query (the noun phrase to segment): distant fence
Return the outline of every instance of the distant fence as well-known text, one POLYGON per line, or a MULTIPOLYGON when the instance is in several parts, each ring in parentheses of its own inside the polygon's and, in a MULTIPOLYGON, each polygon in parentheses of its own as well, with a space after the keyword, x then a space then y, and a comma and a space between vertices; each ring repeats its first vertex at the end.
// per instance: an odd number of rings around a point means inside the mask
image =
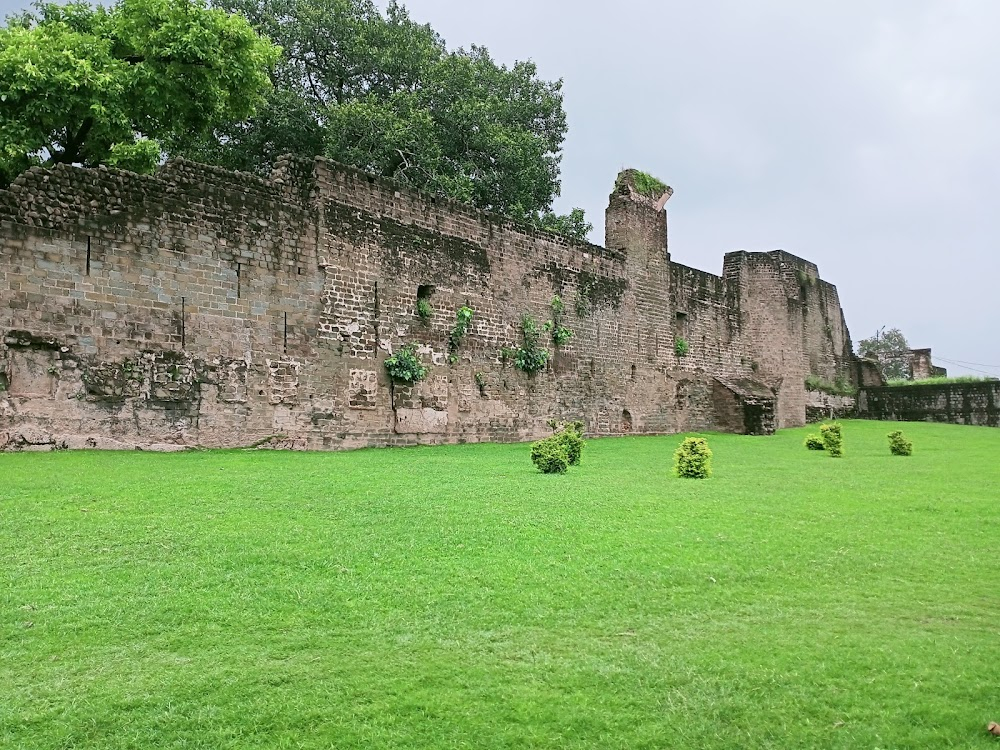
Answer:
POLYGON ((1000 381, 899 386, 895 387, 868 387, 860 390, 857 397, 857 416, 868 419, 903 421, 925 421, 1000 427, 1000 381))

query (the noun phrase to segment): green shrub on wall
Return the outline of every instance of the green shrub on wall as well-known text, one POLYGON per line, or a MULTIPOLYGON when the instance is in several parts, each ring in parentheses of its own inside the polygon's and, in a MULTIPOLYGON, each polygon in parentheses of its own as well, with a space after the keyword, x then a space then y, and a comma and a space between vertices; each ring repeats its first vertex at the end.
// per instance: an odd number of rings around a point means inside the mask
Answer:
POLYGON ((711 466, 712 452, 704 438, 691 437, 685 439, 674 453, 675 469, 678 476, 686 478, 708 478, 711 474, 711 466))
POLYGON ((386 359, 384 364, 388 373, 393 380, 405 383, 417 383, 426 377, 428 369, 421 361, 416 352, 416 344, 408 344, 403 346, 393 355, 386 359))
POLYGON ((448 363, 455 364, 458 360, 457 352, 463 339, 466 335, 474 315, 474 310, 470 307, 466 305, 459 308, 456 312, 456 320, 455 324, 449 333, 448 344, 448 363))
POLYGON ((523 345, 514 352, 514 363, 517 368, 529 374, 534 373, 544 368, 549 358, 549 350, 538 346, 540 331, 537 323, 532 316, 526 314, 521 319, 523 345))
POLYGON ((423 298, 417 300, 416 309, 416 313, 421 320, 426 321, 432 317, 433 313, 433 309, 428 300, 423 298))
POLYGON ((552 310, 553 316, 552 320, 546 322, 543 327, 544 332, 551 332, 553 343, 558 347, 563 345, 569 341, 573 335, 573 331, 562 324, 562 316, 565 306, 559 295, 554 295, 550 303, 550 306, 552 310))
POLYGON ((857 389, 848 380, 841 376, 839 376, 832 382, 825 380, 819 376, 811 374, 805 378, 805 388, 809 391, 816 391, 826 393, 830 395, 849 396, 856 395, 857 389))
POLYGON ((897 456, 908 456, 912 455, 912 442, 905 437, 902 431, 897 430, 888 434, 891 454, 897 456))
POLYGON ((675 352, 678 357, 682 357, 687 355, 689 351, 689 345, 687 341, 683 338, 677 338, 675 344, 675 352))
POLYGON ((841 426, 839 423, 823 424, 820 429, 823 438, 824 446, 831 457, 842 457, 843 453, 842 446, 842 439, 841 426))

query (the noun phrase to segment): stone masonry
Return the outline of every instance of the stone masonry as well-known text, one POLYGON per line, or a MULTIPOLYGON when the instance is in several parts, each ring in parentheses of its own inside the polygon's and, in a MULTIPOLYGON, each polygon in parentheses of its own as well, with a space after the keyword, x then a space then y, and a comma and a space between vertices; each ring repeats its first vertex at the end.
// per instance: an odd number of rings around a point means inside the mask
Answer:
POLYGON ((321 159, 312 162, 284 159, 267 180, 176 159, 149 177, 111 169, 33 168, 0 193, 0 449, 107 448, 264 445, 316 449, 450 442, 528 440, 547 434, 548 419, 583 419, 591 435, 712 430, 763 433, 805 423, 806 375, 856 380, 857 367, 835 287, 820 279, 815 265, 783 252, 728 253, 720 277, 672 262, 667 246, 666 198, 639 195, 628 170, 620 176, 608 203, 606 247, 566 240, 321 159), (561 346, 541 334, 552 356, 543 371, 529 375, 515 368, 504 351, 522 344, 521 316, 551 321, 555 294, 565 303, 560 322, 575 334, 561 346), (382 362, 404 343, 414 343, 430 372, 416 385, 390 382, 382 362), (447 337, 463 304, 475 310, 470 330, 451 353, 447 337), (418 296, 432 307, 429 319, 416 314, 418 296))

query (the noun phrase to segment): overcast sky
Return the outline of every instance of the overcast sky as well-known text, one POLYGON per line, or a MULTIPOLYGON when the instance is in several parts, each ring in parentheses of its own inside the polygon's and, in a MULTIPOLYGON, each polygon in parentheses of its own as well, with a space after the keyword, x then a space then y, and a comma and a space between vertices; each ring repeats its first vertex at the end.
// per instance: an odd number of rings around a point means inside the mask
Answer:
MULTIPOLYGON (((617 2, 526 0, 408 0, 412 17, 431 24, 452 47, 482 44, 501 62, 534 59, 543 78, 563 78, 569 133, 564 148, 562 194, 556 208, 584 207, 595 228, 592 239, 603 245, 603 213, 616 173, 623 167, 637 167, 658 176, 676 191, 668 206, 670 252, 676 261, 720 274, 725 251, 784 249, 818 264, 822 278, 837 285, 854 343, 883 326, 902 328, 912 347, 932 347, 936 361, 955 375, 970 370, 952 363, 958 359, 990 374, 1000 375, 1000 344, 996 332, 1000 310, 1000 212, 994 208, 1000 189, 1000 7, 998 0, 843 0, 805 3, 798 0, 621 0, 617 2)), ((0 0, 5 12, 27 4, 16 0, 0 0)))

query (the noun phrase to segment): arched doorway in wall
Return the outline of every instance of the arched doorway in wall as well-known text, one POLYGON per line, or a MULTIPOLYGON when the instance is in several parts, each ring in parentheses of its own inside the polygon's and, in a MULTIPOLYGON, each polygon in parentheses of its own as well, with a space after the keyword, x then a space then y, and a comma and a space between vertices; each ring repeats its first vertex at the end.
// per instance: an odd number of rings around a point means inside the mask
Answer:
POLYGON ((621 422, 621 432, 626 433, 632 432, 633 428, 633 421, 632 416, 629 410, 625 409, 622 413, 621 422))

